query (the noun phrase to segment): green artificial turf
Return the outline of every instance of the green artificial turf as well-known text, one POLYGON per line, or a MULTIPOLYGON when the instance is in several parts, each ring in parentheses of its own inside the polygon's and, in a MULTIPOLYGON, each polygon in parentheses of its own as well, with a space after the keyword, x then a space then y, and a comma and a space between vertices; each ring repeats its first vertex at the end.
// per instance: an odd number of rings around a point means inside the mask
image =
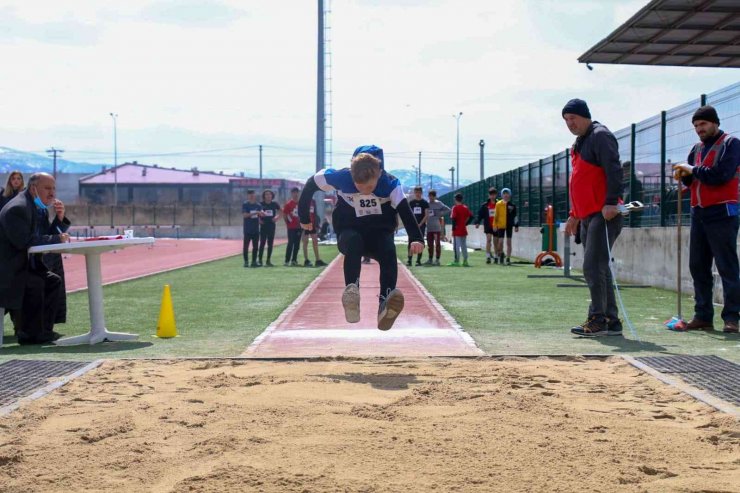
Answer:
MULTIPOLYGON (((16 358, 86 359, 126 357, 156 357, 238 356, 306 287, 323 270, 318 268, 282 267, 285 246, 277 246, 272 257, 279 267, 269 268, 243 268, 241 255, 220 260, 104 287, 104 301, 107 329, 114 331, 139 333, 139 341, 65 347, 51 346, 18 346, 12 334, 12 325, 6 316, 5 343, 0 351, 0 361, 16 358), (171 339, 154 338, 164 284, 170 284, 179 337, 171 339)), ((85 333, 89 327, 88 299, 87 291, 68 295, 68 323, 56 326, 56 330, 68 336, 85 333)), ((330 262, 337 254, 336 246, 321 246, 321 254, 323 261, 330 262)))
MULTIPOLYGON (((676 313, 676 293, 656 288, 640 289, 625 289, 621 291, 626 310, 642 342, 636 342, 624 323, 624 337, 604 337, 592 339, 576 338, 568 329, 585 321, 589 302, 588 288, 557 288, 558 283, 583 284, 562 277, 562 270, 551 268, 536 269, 530 264, 515 264, 511 266, 486 265, 484 252, 471 252, 470 258, 471 267, 445 267, 452 260, 452 252, 443 250, 442 267, 411 267, 412 272, 488 354, 540 354, 544 355, 567 354, 630 354, 634 355, 673 354, 717 355, 740 363, 740 337, 722 333, 718 307, 714 322, 720 331, 679 333, 668 331, 662 323, 676 313), (559 277, 543 279, 527 278, 531 275, 553 275, 559 277)), ((682 301, 684 317, 690 320, 694 301, 687 295, 682 301)), ((399 258, 406 259, 403 247, 399 247, 399 258)))

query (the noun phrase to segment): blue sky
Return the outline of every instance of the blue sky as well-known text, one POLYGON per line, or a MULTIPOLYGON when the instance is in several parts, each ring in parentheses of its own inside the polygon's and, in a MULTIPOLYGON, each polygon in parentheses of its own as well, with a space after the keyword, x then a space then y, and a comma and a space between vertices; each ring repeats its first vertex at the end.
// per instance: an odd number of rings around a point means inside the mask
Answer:
MULTIPOLYGON (((309 175, 314 168, 316 4, 313 0, 198 1, 194 0, 58 1, 0 1, 0 90, 4 96, 0 105, 0 145, 38 152, 50 146, 66 149, 66 159, 112 162, 112 111, 119 114, 119 150, 123 158, 175 166, 257 173, 257 144, 265 144, 265 169, 309 175), (243 148, 195 155, 154 156, 165 152, 243 148)), ((646 4, 647 0, 525 0, 514 2, 471 0, 333 0, 332 7, 334 166, 345 165, 354 146, 371 142, 386 148, 389 168, 410 168, 423 150, 423 169, 445 176, 455 157, 455 113, 461 111, 461 179, 477 179, 478 140, 487 141, 487 175, 503 171, 566 148, 572 140, 560 117, 560 108, 573 96, 588 100, 593 116, 615 130, 739 80, 738 69, 671 68, 598 65, 590 72, 575 59, 646 4)))

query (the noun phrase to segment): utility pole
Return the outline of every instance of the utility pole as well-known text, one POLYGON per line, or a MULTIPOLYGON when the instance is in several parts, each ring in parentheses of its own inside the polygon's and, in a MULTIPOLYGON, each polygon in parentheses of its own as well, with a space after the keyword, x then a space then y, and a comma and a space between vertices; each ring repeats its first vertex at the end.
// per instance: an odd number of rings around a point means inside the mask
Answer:
POLYGON ((260 188, 260 192, 264 191, 263 180, 263 146, 259 144, 259 172, 260 188))
POLYGON ((117 118, 118 114, 110 112, 110 115, 113 120, 113 126, 114 148, 114 169, 113 167, 114 175, 114 205, 118 205, 117 182, 117 118))
POLYGON ((453 179, 453 189, 459 188, 459 162, 460 140, 460 119, 464 112, 459 112, 458 114, 453 116, 456 120, 456 165, 457 185, 455 188, 455 184, 453 179))
POLYGON ((57 155, 62 153, 65 151, 60 149, 55 149, 54 147, 50 147, 52 148, 45 150, 48 154, 53 156, 53 175, 56 180, 57 174, 57 155))
POLYGON ((433 190, 433 176, 431 173, 429 177, 430 179, 429 190, 433 190))
POLYGON ((455 189, 454 187, 455 175, 455 168, 454 166, 449 169, 449 170, 451 173, 452 191, 456 190, 455 189))
POLYGON ((323 0, 318 0, 318 28, 317 61, 317 107, 316 130, 316 170, 317 172, 323 169, 325 165, 325 94, 324 88, 325 78, 325 69, 324 65, 325 61, 324 53, 325 49, 324 40, 324 4, 323 0))
POLYGON ((421 157, 422 153, 420 150, 418 153, 418 178, 417 182, 418 186, 421 186, 422 176, 422 170, 421 157))
POLYGON ((485 176, 484 165, 484 152, 485 142, 482 138, 479 142, 480 150, 480 181, 484 180, 485 176))

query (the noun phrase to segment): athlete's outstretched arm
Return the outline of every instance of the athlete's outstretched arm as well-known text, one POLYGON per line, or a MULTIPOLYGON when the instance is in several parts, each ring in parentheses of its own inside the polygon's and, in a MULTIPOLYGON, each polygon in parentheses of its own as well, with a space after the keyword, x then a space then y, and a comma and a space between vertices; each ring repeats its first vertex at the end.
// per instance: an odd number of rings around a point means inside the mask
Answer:
POLYGON ((299 219, 301 224, 310 224, 310 209, 311 201, 315 193, 320 190, 314 179, 313 175, 312 177, 308 179, 303 189, 299 199, 298 210, 299 219))
POLYGON ((419 226, 406 198, 405 198, 400 202, 398 203, 396 209, 407 232, 409 238, 409 242, 418 242, 424 244, 424 241, 419 226))

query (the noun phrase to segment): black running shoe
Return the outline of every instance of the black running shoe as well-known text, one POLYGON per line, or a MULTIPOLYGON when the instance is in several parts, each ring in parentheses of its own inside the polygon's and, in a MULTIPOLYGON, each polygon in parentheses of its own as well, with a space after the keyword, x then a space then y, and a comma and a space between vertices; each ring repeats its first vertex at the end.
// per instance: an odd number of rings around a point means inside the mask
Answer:
POLYGON ((313 265, 310 260, 307 260, 307 258, 304 262, 304 267, 313 267, 313 265))
POLYGON ((269 261, 268 260, 265 264, 265 267, 274 267, 274 265, 269 261))
POLYGON ((411 265, 412 267, 412 261, 410 257, 407 261, 406 265, 410 267, 411 265))
POLYGON ((621 320, 617 319, 610 319, 607 323, 607 336, 622 336, 623 326, 621 320))
POLYGON ((316 267, 322 267, 328 265, 322 260, 320 259, 316 261, 315 264, 316 267))
POLYGON ((491 258, 489 257, 487 257, 486 262, 486 264, 491 264, 491 258))
POLYGON ((404 297, 401 291, 397 289, 392 289, 385 297, 381 296, 378 317, 378 329, 385 331, 389 330, 393 325, 396 319, 400 314, 404 306, 404 297))
POLYGON ((256 262, 252 262, 250 266, 252 268, 256 268, 261 266, 256 262))
POLYGON ((571 332, 576 335, 582 337, 600 337, 608 335, 607 323, 604 319, 596 317, 592 317, 579 326, 571 328, 571 332))
POLYGON ((421 266, 423 265, 420 260, 417 260, 415 264, 417 266, 421 266))

